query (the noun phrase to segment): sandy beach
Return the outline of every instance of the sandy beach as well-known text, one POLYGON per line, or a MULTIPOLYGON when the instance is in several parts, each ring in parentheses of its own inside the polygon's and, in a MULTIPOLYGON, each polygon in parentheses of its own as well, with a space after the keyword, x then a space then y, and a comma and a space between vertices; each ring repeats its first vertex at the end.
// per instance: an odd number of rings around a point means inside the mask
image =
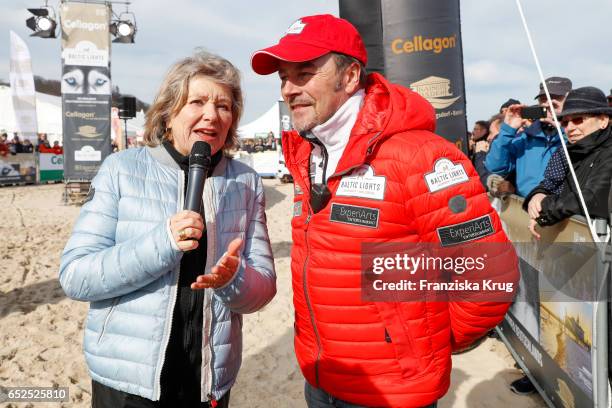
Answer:
MULTIPOLYGON (((83 326, 88 304, 66 299, 57 279, 61 252, 68 238, 80 208, 62 204, 63 184, 0 188, 0 236, 2 240, 0 253, 0 386, 52 386, 69 387, 70 402, 62 403, 62 407, 90 407, 90 380, 81 350, 83 326)), ((303 379, 293 353, 293 314, 289 262, 291 244, 290 219, 292 208, 293 186, 268 178, 264 182, 266 189, 268 225, 273 248, 278 279, 278 294, 272 302, 259 312, 244 317, 245 338, 243 366, 231 396, 231 407, 305 407, 303 396, 303 379)), ((522 375, 502 343, 493 339, 489 339, 472 351, 454 357, 451 389, 439 403, 440 408, 531 407, 546 407, 539 395, 524 397, 514 395, 508 388, 509 383, 522 375)), ((3 405, 9 407, 26 407, 35 405, 22 403, 3 405)))

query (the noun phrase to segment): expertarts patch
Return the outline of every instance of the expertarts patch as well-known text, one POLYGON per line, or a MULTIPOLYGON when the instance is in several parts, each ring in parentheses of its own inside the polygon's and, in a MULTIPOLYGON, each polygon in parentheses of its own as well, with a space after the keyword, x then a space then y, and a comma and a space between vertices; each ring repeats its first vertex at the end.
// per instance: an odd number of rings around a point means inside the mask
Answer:
POLYGON ((438 228, 436 230, 442 246, 449 246, 471 241, 493 234, 495 232, 489 215, 485 215, 485 216, 470 220, 466 222, 438 228))
POLYGON ((442 190, 451 186, 469 181, 469 178, 462 164, 456 164, 446 158, 441 158, 435 162, 433 171, 424 175, 425 181, 430 192, 433 193, 442 190))
POLYGON ((338 188, 336 192, 336 196, 349 196, 380 200, 384 199, 386 184, 386 178, 383 176, 376 176, 372 167, 366 164, 359 167, 353 171, 350 175, 343 177, 340 181, 338 188))
POLYGON ((294 183, 294 196, 302 195, 303 193, 303 191, 300 186, 296 183, 294 183))
POLYGON ((379 209, 357 206, 343 204, 333 203, 331 208, 330 217, 330 221, 372 228, 378 228, 379 213, 379 209))

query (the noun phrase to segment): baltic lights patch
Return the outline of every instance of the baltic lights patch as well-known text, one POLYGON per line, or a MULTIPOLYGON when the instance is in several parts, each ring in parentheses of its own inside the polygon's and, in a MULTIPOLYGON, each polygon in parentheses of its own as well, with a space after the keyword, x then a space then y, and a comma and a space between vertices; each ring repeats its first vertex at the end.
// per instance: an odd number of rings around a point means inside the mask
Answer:
POLYGON ((457 184, 468 182, 469 178, 462 164, 456 164, 446 158, 441 158, 436 161, 434 165, 434 169, 432 172, 425 174, 425 180, 428 188, 431 193, 434 193, 457 184))
POLYGON ((386 186, 386 178, 383 176, 376 176, 372 167, 368 165, 362 165, 356 169, 349 175, 342 178, 336 192, 336 196, 347 196, 365 198, 379 200, 383 200, 384 198, 386 186))

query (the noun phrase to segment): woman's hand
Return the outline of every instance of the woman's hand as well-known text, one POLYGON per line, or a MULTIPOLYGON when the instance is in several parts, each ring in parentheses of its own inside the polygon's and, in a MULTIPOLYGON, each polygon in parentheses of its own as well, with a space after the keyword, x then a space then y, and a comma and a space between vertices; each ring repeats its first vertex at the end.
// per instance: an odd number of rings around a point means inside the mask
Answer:
POLYGON ((537 239, 539 240, 541 237, 541 235, 536 231, 535 227, 538 225, 536 220, 534 219, 530 219, 530 221, 528 225, 528 228, 533 236, 537 239))
POLYGON ((535 219, 534 220, 538 218, 542 209, 541 202, 546 198, 546 194, 540 193, 538 193, 533 196, 529 202, 528 207, 528 213, 531 219, 535 219))
POLYGON ((198 247, 198 241, 201 237, 204 229, 204 225, 203 220, 200 214, 193 211, 184 210, 170 217, 170 229, 173 237, 177 245, 181 251, 187 251, 195 249, 198 247))
POLYGON ((489 150, 489 144, 488 142, 484 140, 477 141, 474 149, 475 153, 482 152, 488 152, 489 150))
POLYGON ((239 264, 239 251, 244 240, 237 238, 229 243, 227 251, 221 258, 216 265, 212 267, 210 274, 202 275, 198 276, 195 282, 191 284, 191 289, 202 289, 211 288, 215 289, 223 286, 232 279, 238 268, 239 264))

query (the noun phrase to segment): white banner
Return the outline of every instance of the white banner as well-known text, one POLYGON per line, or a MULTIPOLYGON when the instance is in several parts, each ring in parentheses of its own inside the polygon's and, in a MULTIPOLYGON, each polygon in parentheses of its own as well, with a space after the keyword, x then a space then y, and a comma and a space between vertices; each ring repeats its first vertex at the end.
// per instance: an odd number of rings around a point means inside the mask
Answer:
POLYGON ((59 155, 50 153, 40 153, 39 158, 39 169, 42 171, 63 171, 63 155, 59 155))
POLYGON ((31 60, 29 50, 26 43, 14 32, 10 30, 10 70, 9 77, 16 122, 16 129, 21 140, 28 139, 34 143, 37 139, 37 134, 38 130, 37 123, 35 91, 31 60))

